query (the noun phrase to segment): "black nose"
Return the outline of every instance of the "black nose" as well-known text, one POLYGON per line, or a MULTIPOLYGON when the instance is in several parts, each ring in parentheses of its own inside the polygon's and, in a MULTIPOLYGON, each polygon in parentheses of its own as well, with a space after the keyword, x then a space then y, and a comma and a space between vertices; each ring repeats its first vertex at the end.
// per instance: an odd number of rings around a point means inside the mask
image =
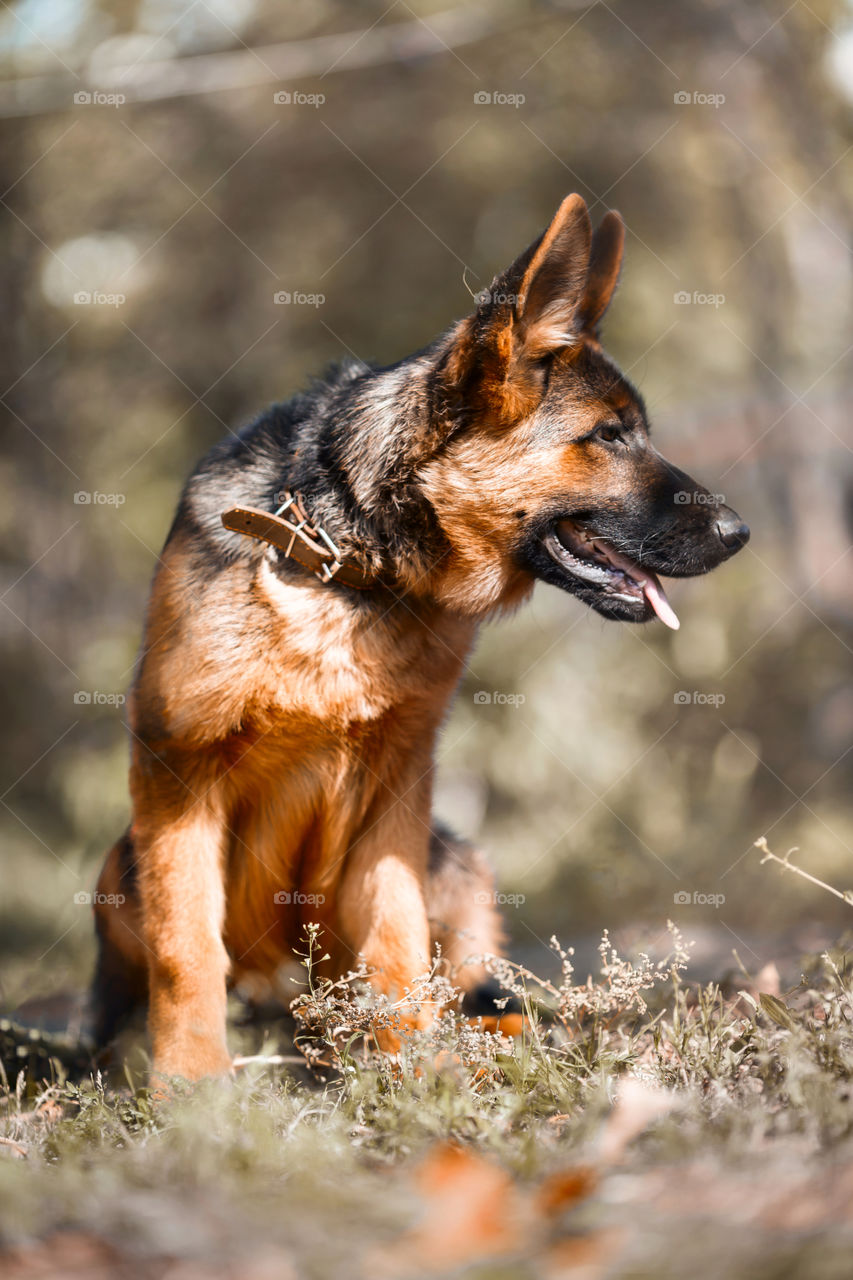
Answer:
POLYGON ((750 529, 733 510, 725 508, 718 517, 716 524, 716 529, 721 541, 726 548, 732 551, 738 550, 748 542, 750 535, 750 529))

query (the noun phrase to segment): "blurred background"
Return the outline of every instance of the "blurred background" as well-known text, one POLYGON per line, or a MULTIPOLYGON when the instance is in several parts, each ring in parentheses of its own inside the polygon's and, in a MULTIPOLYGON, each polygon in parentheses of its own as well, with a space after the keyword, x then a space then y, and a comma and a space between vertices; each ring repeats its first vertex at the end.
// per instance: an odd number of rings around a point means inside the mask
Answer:
POLYGON ((835 0, 658 0, 654 3, 500 0, 485 6, 319 0, 22 1, 2 11, 3 334, 3 683, 0 1001, 4 1007, 86 982, 94 950, 87 896, 104 852, 129 820, 123 711, 150 580, 184 477, 207 447, 344 355, 388 364, 429 341, 544 227, 564 194, 579 190, 595 219, 616 206, 629 226, 623 282, 606 323, 607 346, 646 396, 660 449, 733 505, 753 528, 750 546, 711 578, 672 586, 681 632, 610 625, 547 586, 517 616, 485 628, 442 740, 437 809, 494 855, 515 953, 544 968, 551 933, 586 953, 606 926, 624 947, 657 946, 669 916, 697 941, 697 970, 727 967, 733 947, 749 970, 839 936, 850 906, 772 865, 761 867, 756 837, 843 891, 853 886, 850 768, 853 639, 850 212, 853 193, 853 10, 835 0))

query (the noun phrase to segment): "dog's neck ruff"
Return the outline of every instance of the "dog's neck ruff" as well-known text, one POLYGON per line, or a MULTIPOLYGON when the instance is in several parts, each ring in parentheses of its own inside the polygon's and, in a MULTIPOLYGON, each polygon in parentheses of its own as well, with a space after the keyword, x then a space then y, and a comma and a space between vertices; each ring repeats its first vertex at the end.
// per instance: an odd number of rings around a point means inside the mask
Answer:
POLYGON ((236 506, 222 513, 221 520, 225 528, 268 543, 315 574, 318 579, 325 584, 336 583, 362 590, 368 590, 381 584, 381 580, 366 574, 358 564, 343 555, 323 528, 309 519, 299 494, 286 491, 281 506, 273 513, 247 506, 236 506))

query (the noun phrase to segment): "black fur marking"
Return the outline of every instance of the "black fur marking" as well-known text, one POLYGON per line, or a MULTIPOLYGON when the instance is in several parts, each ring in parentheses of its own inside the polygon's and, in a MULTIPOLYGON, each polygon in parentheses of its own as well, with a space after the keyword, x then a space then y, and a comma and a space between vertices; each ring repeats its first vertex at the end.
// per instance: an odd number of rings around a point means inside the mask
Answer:
POLYGON ((112 1042, 136 1011, 147 1002, 147 986, 144 976, 134 967, 129 964, 122 953, 107 939, 96 915, 96 929, 98 949, 95 973, 90 996, 90 1004, 93 1014, 92 1038, 96 1049, 103 1050, 112 1042))
POLYGON ((433 819, 430 835, 428 859, 428 871, 431 877, 439 874, 449 861, 459 864, 459 847, 465 844, 447 825, 439 820, 433 819))
POLYGON ((507 1013, 522 1013, 523 1009, 521 1001, 504 990, 496 978, 489 978, 464 994, 461 1004, 461 1012, 468 1017, 498 1017, 507 1013))
MULTIPOLYGON (((406 569, 425 572, 447 552, 447 544, 434 513, 418 486, 416 471, 438 439, 432 439, 429 376, 434 369, 434 348, 384 369, 348 363, 332 367, 323 378, 285 404, 273 404, 243 430, 216 445, 197 466, 184 489, 167 542, 179 536, 188 541, 192 565, 201 582, 238 561, 259 560, 266 552, 263 545, 221 528, 221 512, 237 503, 274 511, 285 488, 301 493, 313 521, 322 524, 337 545, 371 575, 401 580, 406 569)), ((285 577, 304 577, 306 570, 280 556, 277 569, 285 577)))
POLYGON ((118 843, 118 856, 120 875, 120 888, 126 897, 135 897, 137 888, 137 871, 134 846, 130 831, 129 829, 118 843))

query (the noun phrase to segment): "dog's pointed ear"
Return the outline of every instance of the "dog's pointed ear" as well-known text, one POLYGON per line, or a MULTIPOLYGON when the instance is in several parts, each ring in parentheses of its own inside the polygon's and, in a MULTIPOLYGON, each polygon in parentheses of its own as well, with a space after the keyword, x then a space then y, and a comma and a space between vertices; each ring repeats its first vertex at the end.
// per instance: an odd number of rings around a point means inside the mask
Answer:
POLYGON ((583 303, 586 295, 592 242, 592 229, 586 203, 575 193, 564 200, 548 228, 478 298, 477 310, 457 326, 440 374, 447 413, 446 428, 452 430, 464 399, 466 413, 495 424, 508 424, 531 412, 542 397, 545 378, 543 356, 580 343, 583 303))
POLYGON ((577 321, 586 290, 592 240, 592 228, 586 205, 581 196, 573 193, 564 200, 551 223, 530 256, 530 249, 514 264, 506 275, 518 279, 515 319, 516 338, 527 356, 534 358, 571 344, 576 337, 577 321))
POLYGON ((579 315, 580 323, 585 330, 594 332, 608 307, 618 282, 624 250, 625 232, 624 222, 617 211, 608 211, 593 235, 586 287, 579 315))

